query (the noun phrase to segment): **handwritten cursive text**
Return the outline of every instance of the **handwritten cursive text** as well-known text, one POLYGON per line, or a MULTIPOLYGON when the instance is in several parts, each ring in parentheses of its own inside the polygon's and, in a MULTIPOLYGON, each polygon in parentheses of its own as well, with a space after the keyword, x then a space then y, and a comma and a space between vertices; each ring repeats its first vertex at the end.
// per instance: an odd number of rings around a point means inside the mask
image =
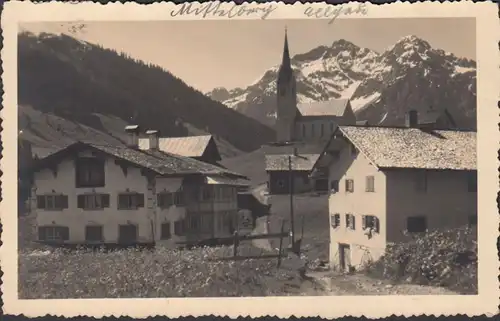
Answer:
POLYGON ((336 18, 342 15, 347 15, 356 14, 367 15, 368 11, 365 3, 360 3, 355 6, 349 5, 334 6, 320 7, 314 7, 310 6, 305 9, 304 14, 308 17, 314 17, 320 19, 324 18, 329 19, 328 24, 332 24, 336 18))
POLYGON ((200 16, 204 18, 210 15, 214 16, 232 18, 237 17, 257 15, 263 20, 267 18, 273 11, 277 9, 277 6, 271 4, 259 6, 254 5, 250 6, 233 4, 232 6, 227 6, 227 5, 217 1, 213 2, 202 3, 204 4, 183 3, 179 9, 173 10, 170 13, 172 17, 184 15, 189 15, 200 16))

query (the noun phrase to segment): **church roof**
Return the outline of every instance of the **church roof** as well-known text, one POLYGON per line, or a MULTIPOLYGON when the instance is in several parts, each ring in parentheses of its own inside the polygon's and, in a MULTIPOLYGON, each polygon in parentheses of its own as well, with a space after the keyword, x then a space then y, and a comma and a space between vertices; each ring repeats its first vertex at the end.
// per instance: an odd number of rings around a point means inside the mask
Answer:
POLYGON ((340 117, 344 115, 345 111, 349 104, 349 99, 331 99, 333 100, 324 101, 309 103, 298 104, 298 110, 302 116, 333 116, 340 117))

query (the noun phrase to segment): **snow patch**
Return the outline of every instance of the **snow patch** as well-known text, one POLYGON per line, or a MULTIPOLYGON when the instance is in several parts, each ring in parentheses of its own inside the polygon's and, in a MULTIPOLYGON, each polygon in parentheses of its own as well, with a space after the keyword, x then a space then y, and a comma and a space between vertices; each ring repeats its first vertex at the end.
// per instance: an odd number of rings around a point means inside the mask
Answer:
POLYGON ((367 107, 371 104, 374 103, 380 98, 381 94, 379 92, 375 92, 367 96, 358 98, 351 100, 351 105, 352 109, 356 112, 361 110, 367 107))

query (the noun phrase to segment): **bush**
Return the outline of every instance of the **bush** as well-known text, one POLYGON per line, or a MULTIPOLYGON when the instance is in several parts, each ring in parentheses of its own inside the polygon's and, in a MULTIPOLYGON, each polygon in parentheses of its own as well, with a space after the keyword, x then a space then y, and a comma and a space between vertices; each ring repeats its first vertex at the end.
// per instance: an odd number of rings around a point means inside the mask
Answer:
POLYGON ((475 229, 463 228, 441 231, 435 231, 419 234, 407 235, 407 241, 388 245, 384 256, 377 261, 368 265, 365 270, 369 275, 394 281, 413 283, 424 285, 442 286, 463 294, 477 294, 477 233, 475 229))
POLYGON ((231 252, 231 248, 200 248, 188 251, 161 249, 154 250, 129 249, 109 252, 101 250, 94 251, 86 250, 68 250, 58 249, 48 252, 25 252, 19 254, 19 294, 22 299, 37 298, 41 299, 56 298, 113 298, 136 297, 171 297, 244 296, 287 295, 287 285, 298 280, 296 271, 276 270, 277 261, 265 259, 236 261, 212 261, 216 257, 226 256, 231 252))

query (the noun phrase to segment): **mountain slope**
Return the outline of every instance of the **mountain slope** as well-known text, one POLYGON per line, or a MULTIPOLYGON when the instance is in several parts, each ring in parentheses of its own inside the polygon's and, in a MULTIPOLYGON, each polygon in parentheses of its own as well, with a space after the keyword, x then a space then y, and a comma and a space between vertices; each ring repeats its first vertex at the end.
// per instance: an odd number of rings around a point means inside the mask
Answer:
MULTIPOLYGON (((448 108, 462 128, 475 128, 476 108, 476 66, 475 61, 459 58, 442 50, 434 49, 425 41, 414 36, 402 37, 394 46, 381 53, 365 48, 361 48, 345 40, 337 40, 330 46, 320 46, 306 53, 295 55, 292 60, 297 80, 298 102, 311 102, 343 97, 350 97, 358 119, 367 120, 372 124, 391 125, 400 125, 404 118, 405 112, 411 107, 421 111, 431 108, 448 108)), ((276 74, 279 66, 274 66, 265 72, 259 80, 245 88, 228 89, 218 88, 206 95, 214 99, 222 102, 229 107, 268 125, 274 125, 276 108, 276 74)))
MULTIPOLYGON (((112 140, 120 137, 124 124, 137 123, 146 129, 151 128, 158 129, 166 136, 179 136, 211 133, 224 145, 221 149, 233 156, 238 150, 251 151, 274 138, 273 130, 208 98, 168 72, 157 66, 149 65, 107 49, 63 35, 41 34, 37 36, 26 32, 19 35, 19 70, 18 75, 19 103, 26 112, 24 120, 35 117, 38 123, 42 119, 57 118, 62 127, 72 128, 59 135, 57 130, 44 139, 37 139, 30 133, 31 140, 37 141, 42 145, 59 144, 67 136, 75 140, 80 135, 76 134, 77 128, 92 131, 96 137, 110 136, 112 140), (115 129, 110 129, 111 123, 120 128, 120 133, 115 129), (42 113, 36 117, 34 111, 42 113)), ((46 129, 50 127, 46 121, 38 126, 46 129)))

